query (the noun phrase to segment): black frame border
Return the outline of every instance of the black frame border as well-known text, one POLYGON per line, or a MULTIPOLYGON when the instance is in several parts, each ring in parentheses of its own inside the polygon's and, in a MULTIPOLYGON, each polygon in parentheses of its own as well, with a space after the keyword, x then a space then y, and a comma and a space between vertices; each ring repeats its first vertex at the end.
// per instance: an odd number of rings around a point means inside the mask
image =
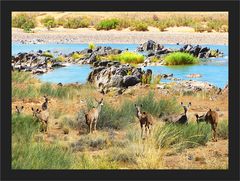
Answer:
POLYGON ((165 0, 137 1, 133 0, 129 1, 111 1, 107 0, 101 1, 97 0, 81 1, 1 1, 1 8, 1 78, 0 82, 1 88, 1 139, 1 178, 5 180, 42 180, 46 179, 59 180, 69 180, 73 179, 78 180, 160 180, 204 180, 208 179, 229 180, 239 180, 239 116, 239 85, 240 79, 239 68, 239 39, 239 8, 240 4, 239 1, 234 1, 230 0, 220 1, 213 0, 209 1, 202 1, 198 0, 192 1, 187 0, 183 1, 177 0, 165 0), (229 137, 229 170, 110 170, 22 170, 12 170, 11 167, 11 66, 10 62, 11 54, 11 11, 228 11, 229 15, 229 104, 229 121, 229 137))

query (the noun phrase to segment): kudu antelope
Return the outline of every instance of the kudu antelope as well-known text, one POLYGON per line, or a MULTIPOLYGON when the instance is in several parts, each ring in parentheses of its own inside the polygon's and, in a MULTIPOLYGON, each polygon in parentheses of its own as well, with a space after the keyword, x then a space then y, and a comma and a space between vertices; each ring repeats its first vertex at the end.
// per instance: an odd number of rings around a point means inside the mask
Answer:
MULTIPOLYGON (((181 103, 182 108, 183 106, 184 113, 180 115, 174 115, 164 116, 163 115, 162 120, 166 122, 170 122, 182 124, 187 124, 188 122, 188 120, 187 113, 191 105, 191 102, 188 103, 188 105, 184 105, 182 101, 181 103)), ((161 118, 161 115, 160 116, 161 118)))
POLYGON ((218 113, 216 111, 212 111, 210 108, 209 111, 204 115, 199 116, 198 114, 195 114, 197 123, 205 121, 206 123, 210 123, 211 125, 212 130, 213 134, 213 140, 216 141, 217 141, 216 134, 217 134, 216 132, 218 121, 218 113))
POLYGON ((18 115, 23 111, 24 107, 25 106, 17 107, 19 106, 14 107, 16 108, 16 112, 18 115))
POLYGON ((40 122, 42 126, 42 130, 41 131, 47 132, 48 122, 49 116, 49 112, 47 110, 43 110, 43 111, 38 109, 34 109, 32 106, 33 117, 34 117, 40 122))
POLYGON ((99 115, 101 111, 101 109, 103 105, 103 98, 99 101, 98 101, 95 99, 97 101, 98 105, 90 110, 90 111, 87 112, 89 113, 83 113, 85 114, 86 124, 87 124, 89 129, 89 133, 93 132, 94 131, 96 131, 97 122, 99 117, 99 115), (93 131, 92 130, 93 128, 93 131))
POLYGON ((50 100, 46 97, 48 96, 44 96, 45 101, 42 105, 42 110, 47 110, 49 101, 50 100))
POLYGON ((143 130, 145 126, 145 133, 147 136, 147 131, 150 135, 151 131, 151 127, 149 127, 153 125, 153 122, 152 117, 145 112, 142 112, 141 109, 142 105, 143 107, 142 103, 140 106, 138 106, 135 104, 136 111, 137 111, 136 115, 140 123, 141 129, 141 138, 143 138, 143 130))

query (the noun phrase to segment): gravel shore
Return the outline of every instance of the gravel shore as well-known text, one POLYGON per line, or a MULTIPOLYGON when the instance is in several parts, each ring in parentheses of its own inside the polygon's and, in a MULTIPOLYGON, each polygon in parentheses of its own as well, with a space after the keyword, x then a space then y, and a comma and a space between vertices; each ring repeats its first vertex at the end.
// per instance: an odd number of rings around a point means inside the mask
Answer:
POLYGON ((104 43, 109 43, 116 44, 114 43, 129 44, 139 44, 144 42, 150 39, 162 44, 174 44, 178 43, 183 44, 203 44, 228 45, 228 33, 219 33, 215 32, 209 33, 182 32, 171 32, 149 31, 145 32, 127 31, 119 31, 115 30, 105 31, 98 31, 91 29, 74 29, 76 30, 68 29, 55 29, 48 31, 43 29, 39 30, 35 30, 34 29, 35 33, 24 33, 21 29, 12 28, 12 42, 15 43, 87 43, 92 42, 97 44, 104 43))

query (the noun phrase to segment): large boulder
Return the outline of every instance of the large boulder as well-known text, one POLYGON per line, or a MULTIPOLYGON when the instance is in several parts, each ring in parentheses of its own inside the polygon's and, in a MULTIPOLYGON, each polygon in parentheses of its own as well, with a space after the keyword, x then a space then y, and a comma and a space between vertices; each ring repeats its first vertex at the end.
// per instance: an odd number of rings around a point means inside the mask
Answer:
POLYGON ((125 87, 133 86, 140 82, 140 80, 137 76, 133 75, 126 75, 128 76, 124 76, 123 79, 123 83, 125 87))

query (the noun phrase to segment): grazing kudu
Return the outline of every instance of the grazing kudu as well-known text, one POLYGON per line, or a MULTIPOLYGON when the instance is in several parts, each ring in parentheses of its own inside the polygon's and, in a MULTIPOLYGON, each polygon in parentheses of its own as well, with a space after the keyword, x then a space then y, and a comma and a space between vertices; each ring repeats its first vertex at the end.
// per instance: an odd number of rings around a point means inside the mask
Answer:
POLYGON ((42 110, 47 110, 48 106, 49 98, 48 100, 47 96, 44 96, 45 101, 42 105, 42 110))
POLYGON ((213 133, 213 140, 216 141, 217 141, 216 134, 218 133, 216 133, 218 121, 218 113, 216 111, 212 111, 210 108, 209 110, 205 115, 199 116, 197 115, 199 114, 195 114, 198 123, 204 121, 207 123, 210 123, 211 125, 211 126, 213 133))
POLYGON ((141 109, 142 105, 143 107, 142 103, 140 106, 137 106, 135 103, 135 106, 137 113, 136 115, 140 123, 141 129, 141 138, 143 138, 143 130, 145 126, 145 133, 146 135, 148 131, 150 135, 151 132, 151 128, 149 127, 153 125, 153 122, 152 117, 145 112, 142 112, 141 109))
POLYGON ((98 101, 95 99, 97 101, 98 105, 90 110, 90 111, 87 112, 89 113, 83 113, 85 114, 86 124, 87 124, 89 129, 89 133, 93 132, 94 131, 96 131, 96 127, 100 112, 101 112, 101 109, 103 105, 103 98, 99 101, 98 101), (93 127, 93 131, 92 130, 93 127))
MULTIPOLYGON (((163 115, 162 120, 166 122, 170 122, 182 124, 187 124, 188 121, 187 112, 189 109, 191 105, 191 102, 189 102, 189 104, 187 106, 185 105, 181 102, 181 106, 183 107, 184 111, 184 113, 180 115, 172 115, 164 116, 163 115)), ((160 116, 161 118, 161 113, 160 116)))
POLYGON ((41 131, 47 132, 48 122, 49 116, 49 112, 46 110, 42 110, 44 111, 37 109, 35 110, 32 106, 33 117, 37 118, 37 119, 42 125, 42 129, 41 131))
POLYGON ((16 108, 16 112, 18 115, 23 111, 24 107, 25 106, 17 107, 19 106, 14 107, 16 108))

